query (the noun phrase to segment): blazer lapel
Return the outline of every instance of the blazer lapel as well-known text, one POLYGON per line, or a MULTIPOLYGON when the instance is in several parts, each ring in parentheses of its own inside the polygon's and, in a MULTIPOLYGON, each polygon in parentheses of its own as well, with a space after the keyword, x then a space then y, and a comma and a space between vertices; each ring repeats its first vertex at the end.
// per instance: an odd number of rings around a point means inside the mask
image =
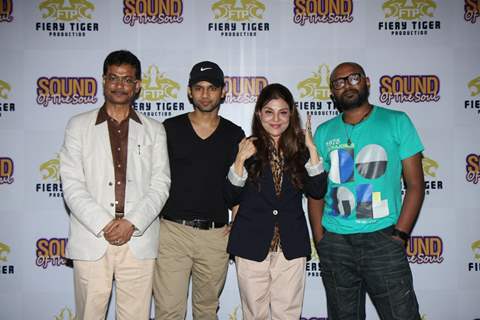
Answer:
POLYGON ((271 168, 270 166, 265 167, 263 173, 261 180, 261 184, 262 192, 260 192, 264 197, 266 201, 267 201, 271 204, 277 203, 278 199, 278 198, 275 192, 275 190, 271 168))

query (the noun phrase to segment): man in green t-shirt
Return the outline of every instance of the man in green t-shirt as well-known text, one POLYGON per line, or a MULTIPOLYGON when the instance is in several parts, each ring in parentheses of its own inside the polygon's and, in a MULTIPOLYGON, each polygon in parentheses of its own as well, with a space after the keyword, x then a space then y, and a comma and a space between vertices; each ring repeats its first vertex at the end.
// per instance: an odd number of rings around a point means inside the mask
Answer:
POLYGON ((404 247, 424 199, 424 179, 421 161, 423 146, 413 124, 405 113, 371 105, 368 101, 370 82, 362 67, 356 63, 346 62, 339 65, 332 71, 330 84, 333 102, 341 113, 336 117, 322 124, 317 128, 314 139, 318 150, 324 161, 325 170, 329 172, 328 187, 324 200, 309 199, 309 212, 312 229, 320 260, 323 282, 326 290, 329 319, 365 319, 365 297, 368 293, 381 319, 420 319, 417 300, 413 289, 412 276, 404 247), (401 176, 406 186, 405 196, 402 203, 401 192, 401 176))

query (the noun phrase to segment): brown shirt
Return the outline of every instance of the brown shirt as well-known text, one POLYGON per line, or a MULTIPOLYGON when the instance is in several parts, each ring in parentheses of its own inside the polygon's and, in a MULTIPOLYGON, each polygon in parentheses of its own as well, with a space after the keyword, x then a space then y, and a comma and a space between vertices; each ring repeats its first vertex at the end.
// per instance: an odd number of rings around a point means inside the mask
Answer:
POLYGON ((128 117, 119 123, 108 115, 108 114, 104 105, 98 112, 97 120, 95 124, 97 125, 107 120, 108 126, 109 136, 114 168, 115 182, 115 207, 116 217, 119 218, 123 217, 124 213, 125 197, 126 173, 127 163, 128 139, 129 118, 141 124, 141 121, 131 107, 130 109, 128 117))

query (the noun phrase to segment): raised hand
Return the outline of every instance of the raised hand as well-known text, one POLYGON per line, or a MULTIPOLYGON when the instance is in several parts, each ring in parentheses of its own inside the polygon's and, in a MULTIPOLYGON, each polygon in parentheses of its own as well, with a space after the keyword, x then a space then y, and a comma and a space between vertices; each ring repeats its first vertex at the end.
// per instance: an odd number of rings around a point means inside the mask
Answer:
POLYGON ((310 157, 310 162, 313 166, 321 161, 319 155, 318 155, 316 146, 313 140, 311 125, 311 115, 309 114, 308 113, 305 128, 306 126, 305 133, 305 144, 308 149, 310 157))
POLYGON ((256 148, 253 142, 253 141, 257 139, 256 137, 248 137, 250 138, 245 138, 240 141, 239 146, 236 158, 234 164, 234 169, 236 174, 242 177, 244 163, 245 161, 256 153, 256 148))
POLYGON ((311 125, 311 115, 309 114, 308 113, 305 128, 305 144, 310 151, 311 148, 315 148, 316 149, 313 139, 311 125))

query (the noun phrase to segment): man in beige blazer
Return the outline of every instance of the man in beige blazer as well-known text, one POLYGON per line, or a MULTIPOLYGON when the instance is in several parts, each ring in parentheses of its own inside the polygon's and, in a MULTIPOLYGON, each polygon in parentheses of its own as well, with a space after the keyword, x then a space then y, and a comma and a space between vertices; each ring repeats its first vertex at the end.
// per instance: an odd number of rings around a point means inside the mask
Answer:
POLYGON ((127 319, 149 319, 154 262, 158 252, 159 222, 157 217, 169 195, 170 173, 165 131, 162 124, 135 111, 131 106, 141 88, 141 68, 139 59, 129 51, 114 51, 107 56, 103 69, 103 84, 105 103, 101 108, 75 116, 68 123, 65 134, 65 141, 60 153, 60 168, 65 202, 70 210, 70 229, 66 255, 73 260, 76 310, 77 319, 104 319, 106 313, 114 279, 116 290, 116 318, 120 320, 127 319))

